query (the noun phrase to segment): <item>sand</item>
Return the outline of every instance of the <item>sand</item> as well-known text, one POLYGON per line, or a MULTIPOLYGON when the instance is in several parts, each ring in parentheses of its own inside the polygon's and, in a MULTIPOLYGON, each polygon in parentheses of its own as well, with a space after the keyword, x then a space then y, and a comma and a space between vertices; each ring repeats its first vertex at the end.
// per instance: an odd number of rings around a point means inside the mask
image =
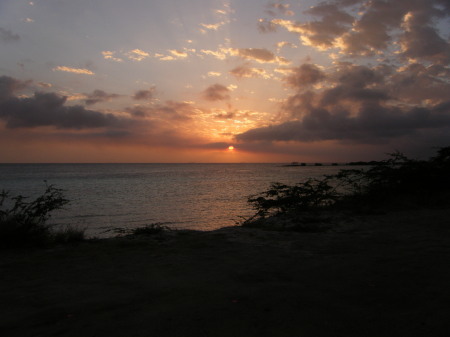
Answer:
POLYGON ((78 245, 28 251, 0 251, 0 336, 20 336, 109 336, 302 336, 306 337, 335 336, 397 336, 449 336, 450 329, 450 210, 417 210, 350 218, 335 225, 333 230, 322 233, 292 233, 233 227, 210 232, 171 232, 149 237, 89 241, 78 245))

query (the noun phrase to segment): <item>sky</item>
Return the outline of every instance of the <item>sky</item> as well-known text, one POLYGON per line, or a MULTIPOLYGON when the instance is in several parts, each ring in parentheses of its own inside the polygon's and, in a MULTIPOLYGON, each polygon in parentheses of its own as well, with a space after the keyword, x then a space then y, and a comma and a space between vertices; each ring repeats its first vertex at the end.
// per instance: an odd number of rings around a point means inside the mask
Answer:
POLYGON ((75 162, 336 162, 385 159, 387 153, 400 151, 413 158, 429 157, 437 148, 450 145, 450 0, 332 0, 328 1, 200 0, 33 0, 0 0, 0 163, 75 162))

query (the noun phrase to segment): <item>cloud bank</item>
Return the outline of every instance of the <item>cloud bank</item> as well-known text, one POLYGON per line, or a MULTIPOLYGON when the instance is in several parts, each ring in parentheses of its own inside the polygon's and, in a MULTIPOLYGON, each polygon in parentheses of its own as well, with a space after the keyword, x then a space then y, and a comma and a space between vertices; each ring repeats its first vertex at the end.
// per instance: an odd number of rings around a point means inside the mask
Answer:
POLYGON ((5 127, 10 129, 21 128, 33 128, 37 127, 50 126, 61 129, 85 129, 107 127, 122 127, 129 121, 117 117, 112 114, 89 110, 79 105, 73 106, 66 106, 67 97, 61 96, 54 93, 47 93, 35 92, 33 96, 24 98, 18 97, 14 93, 26 88, 29 83, 20 81, 3 75, 0 79, 0 119, 6 122, 5 127))
POLYGON ((440 22, 450 17, 450 2, 442 0, 419 0, 415 1, 399 0, 383 1, 335 0, 320 3, 303 13, 311 17, 311 21, 299 21, 280 19, 260 20, 260 31, 265 33, 284 28, 297 35, 301 43, 329 53, 334 61, 331 66, 321 67, 311 62, 287 69, 284 83, 293 92, 284 102, 278 123, 252 129, 236 136, 237 140, 243 142, 288 142, 309 143, 323 141, 332 141, 349 144, 395 144, 400 141, 421 142, 432 142, 439 146, 448 145, 450 138, 450 40, 441 29, 440 22))
MULTIPOLYGON (((201 111, 192 104, 184 102, 168 101, 164 103, 145 105, 136 105, 113 112, 88 109, 80 105, 68 105, 68 98, 54 93, 35 92, 31 95, 25 94, 35 87, 31 81, 22 81, 6 76, 0 76, 0 126, 4 132, 10 135, 33 137, 33 139, 39 139, 69 140, 79 142, 90 142, 95 141, 96 144, 114 144, 122 146, 143 146, 183 148, 197 147, 207 142, 199 136, 193 125, 193 117, 201 111)), ((110 94, 98 89, 89 94, 84 94, 84 101, 88 106, 120 96, 116 94, 110 94)), ((132 97, 136 100, 148 100, 152 98, 153 90, 140 90, 132 97)), ((210 88, 211 99, 223 96, 226 91, 220 85, 210 88)))

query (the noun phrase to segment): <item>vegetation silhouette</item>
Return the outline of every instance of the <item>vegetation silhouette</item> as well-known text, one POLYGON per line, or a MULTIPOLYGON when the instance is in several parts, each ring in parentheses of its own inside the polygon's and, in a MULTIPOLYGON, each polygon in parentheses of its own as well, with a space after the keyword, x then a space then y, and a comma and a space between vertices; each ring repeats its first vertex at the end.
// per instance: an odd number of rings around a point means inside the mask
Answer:
POLYGON ((328 229, 333 218, 354 213, 370 213, 391 210, 424 207, 448 207, 450 192, 450 147, 439 148, 436 156, 426 160, 411 160, 399 152, 391 153, 389 158, 380 162, 368 168, 354 169, 343 169, 333 175, 325 175, 321 178, 315 179, 309 179, 291 186, 278 183, 272 183, 269 189, 256 195, 249 196, 248 201, 256 211, 254 215, 242 223, 243 226, 283 230, 308 231, 322 231, 328 229))
POLYGON ((32 246, 46 246, 50 244, 66 243, 70 243, 84 240, 84 230, 68 226, 58 230, 54 230, 47 222, 51 216, 53 211, 63 208, 70 201, 64 197, 63 189, 59 189, 52 185, 47 185, 44 193, 33 201, 27 201, 28 197, 20 195, 16 196, 11 196, 10 192, 3 190, 0 194, 0 248, 32 246))

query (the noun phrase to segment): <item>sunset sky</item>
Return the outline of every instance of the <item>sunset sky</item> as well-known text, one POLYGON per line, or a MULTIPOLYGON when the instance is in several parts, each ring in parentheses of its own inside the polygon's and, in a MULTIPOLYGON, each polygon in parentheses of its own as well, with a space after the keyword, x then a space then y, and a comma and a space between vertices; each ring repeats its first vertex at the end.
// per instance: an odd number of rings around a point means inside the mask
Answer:
POLYGON ((94 0, 0 0, 0 162, 288 162, 292 161, 321 162, 382 159, 389 153, 399 150, 413 157, 429 156, 434 148, 450 145, 450 0, 337 0, 324 2, 311 0, 269 2, 261 0, 94 0))

